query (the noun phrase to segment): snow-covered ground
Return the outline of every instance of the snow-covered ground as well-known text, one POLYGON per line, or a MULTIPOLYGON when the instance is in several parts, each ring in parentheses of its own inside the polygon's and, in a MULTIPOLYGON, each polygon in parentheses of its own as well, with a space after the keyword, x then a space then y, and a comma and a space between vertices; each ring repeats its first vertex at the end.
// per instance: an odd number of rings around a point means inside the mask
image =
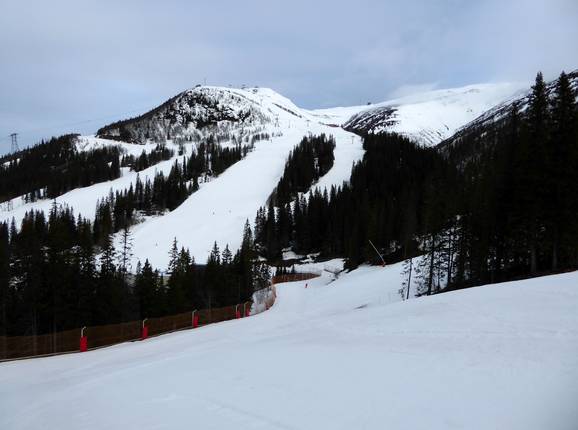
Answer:
POLYGON ((471 289, 401 302, 396 293, 400 285, 400 264, 383 268, 363 267, 329 283, 330 276, 308 281, 277 285, 278 301, 272 309, 256 316, 84 353, 12 362, 0 363, 0 428, 4 430, 25 429, 227 429, 442 429, 575 430, 578 422, 578 272, 471 289))
POLYGON ((133 245, 135 260, 148 258, 151 264, 162 269, 167 267, 169 258, 168 254, 172 241, 176 237, 180 246, 187 247, 198 262, 205 262, 215 241, 222 249, 227 244, 235 251, 241 244, 243 228, 246 220, 253 224, 258 208, 264 205, 282 175, 286 160, 290 152, 309 131, 315 134, 324 132, 333 134, 336 139, 335 158, 334 167, 317 183, 324 188, 334 184, 339 185, 349 178, 352 164, 363 157, 361 138, 340 129, 335 129, 312 123, 308 126, 305 121, 293 119, 291 128, 283 130, 283 136, 274 138, 270 141, 257 142, 254 151, 248 154, 246 158, 233 165, 218 177, 203 186, 180 206, 162 217, 154 218, 135 226, 133 230, 133 245))
MULTIPOLYGON (((288 154, 306 134, 332 134, 336 139, 335 160, 333 168, 315 185, 322 188, 340 184, 349 179, 352 165, 364 156, 360 137, 332 125, 341 125, 353 115, 369 109, 384 107, 396 107, 393 116, 395 124, 386 128, 433 144, 452 134, 454 130, 511 95, 520 86, 512 84, 483 84, 448 90, 438 90, 388 101, 375 105, 310 111, 299 108, 290 100, 270 89, 264 88, 239 89, 216 87, 199 87, 183 93, 172 109, 183 118, 192 108, 184 102, 198 91, 224 105, 230 103, 232 112, 242 111, 251 112, 252 122, 250 126, 274 137, 256 143, 255 150, 244 159, 232 166, 219 177, 201 185, 200 190, 192 195, 177 209, 160 217, 151 217, 134 227, 132 267, 136 267, 136 261, 147 259, 160 270, 167 268, 169 247, 176 236, 180 246, 187 247, 198 262, 205 262, 215 240, 221 248, 228 244, 233 251, 240 245, 244 223, 247 219, 252 223, 259 207, 264 206, 282 174, 288 154)), ((93 219, 97 201, 113 191, 126 189, 136 181, 137 173, 123 169, 123 176, 115 180, 73 190, 55 199, 57 203, 71 206, 77 214, 93 219)), ((52 199, 26 203, 20 198, 15 198, 11 202, 0 204, 0 220, 15 220, 18 226, 26 212, 33 209, 48 212, 52 204, 52 199)), ((86 150, 104 145, 119 145, 128 153, 137 156, 144 150, 150 152, 155 146, 154 142, 140 145, 101 139, 91 136, 82 136, 77 143, 78 148, 86 150)), ((176 157, 139 172, 141 179, 152 178, 156 171, 169 172, 176 157)), ((232 122, 222 125, 231 135, 244 131, 245 125, 232 122)), ((184 123, 180 130, 188 136, 196 132, 184 123)), ((187 143, 184 149, 191 152, 193 143, 187 143)), ((168 147, 177 148, 169 142, 168 147)))
POLYGON ((369 131, 374 132, 390 131, 405 135, 423 144, 432 146, 453 135, 456 130, 473 120, 486 111, 512 97, 523 89, 527 89, 529 85, 524 83, 495 83, 470 85, 458 88, 435 90, 386 101, 378 104, 324 109, 309 111, 312 115, 329 124, 343 125, 357 115, 365 115, 386 108, 392 108, 396 110, 391 117, 387 116, 384 120, 373 125, 369 131), (385 124, 385 119, 393 124, 385 124))
MULTIPOLYGON (((97 183, 87 187, 77 188, 53 199, 44 199, 27 203, 20 197, 12 199, 9 206, 6 202, 0 204, 0 221, 11 221, 13 217, 18 227, 27 212, 34 210, 41 210, 48 214, 55 200, 58 205, 67 205, 73 208, 75 213, 93 220, 95 215, 97 201, 107 196, 111 190, 115 191, 127 189, 136 183, 137 175, 143 182, 149 177, 152 181, 157 171, 168 175, 175 160, 176 156, 169 160, 163 161, 137 173, 123 167, 121 177, 115 180, 97 183)), ((156 144, 138 145, 109 141, 91 136, 82 136, 78 144, 79 148, 89 149, 104 145, 118 145, 127 149, 127 154, 140 155, 143 150, 150 153, 156 144)), ((175 149, 176 154, 176 146, 170 144, 166 146, 175 149)))
MULTIPOLYGON (((335 136, 336 142, 334 167, 315 185, 323 187, 340 184, 349 179, 352 164, 364 156, 360 137, 341 129, 324 125, 306 111, 301 110, 286 98, 270 89, 258 88, 244 90, 214 87, 202 87, 206 91, 224 99, 223 93, 240 96, 235 100, 243 106, 257 107, 266 119, 262 125, 261 132, 270 134, 273 138, 256 142, 254 150, 244 159, 232 166, 217 178, 201 185, 200 190, 193 194, 178 208, 164 216, 148 218, 133 228, 133 269, 138 261, 147 259, 160 270, 166 269, 168 262, 168 252, 175 236, 180 246, 187 247, 198 262, 205 262, 215 240, 222 249, 227 243, 234 252, 240 245, 244 225, 247 218, 252 224, 259 207, 264 206, 282 174, 289 153, 305 135, 323 133, 335 136)), ((97 201, 107 196, 111 190, 123 190, 136 182, 137 173, 124 168, 122 178, 73 190, 55 199, 57 203, 71 206, 77 214, 93 219, 97 201)), ((10 207, 4 203, 0 209, 0 220, 15 220, 18 226, 26 213, 31 209, 49 211, 53 201, 48 199, 26 204, 21 198, 14 198, 10 207)), ((81 136, 77 148, 86 150, 105 145, 119 145, 128 153, 138 156, 144 150, 150 152, 156 144, 139 145, 102 139, 91 136, 81 136)), ((177 156, 165 161, 139 172, 141 180, 154 177, 156 171, 162 171, 167 175, 177 156)), ((231 133, 239 132, 244 126, 232 126, 231 133)), ((184 149, 190 152, 192 143, 186 143, 184 149)), ((168 147, 177 150, 177 146, 169 142, 168 147)))

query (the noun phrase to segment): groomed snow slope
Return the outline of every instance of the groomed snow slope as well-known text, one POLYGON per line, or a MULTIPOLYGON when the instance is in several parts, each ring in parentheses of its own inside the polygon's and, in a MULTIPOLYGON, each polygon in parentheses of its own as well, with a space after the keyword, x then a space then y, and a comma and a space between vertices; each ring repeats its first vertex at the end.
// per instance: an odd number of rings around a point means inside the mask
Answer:
POLYGON ((578 289, 578 272, 465 290, 396 303, 400 283, 399 264, 384 269, 363 267, 331 283, 325 277, 310 281, 307 290, 302 282, 278 285, 278 301, 270 311, 248 318, 85 353, 0 364, 0 426, 3 430, 48 428, 65 430, 102 429, 346 429, 431 430, 442 429, 575 430, 578 419, 578 289))
POLYGON ((264 206, 281 176, 289 153, 305 135, 323 133, 335 136, 336 142, 334 167, 315 185, 326 187, 338 185, 349 179, 352 165, 364 156, 360 137, 341 129, 327 126, 283 96, 268 88, 255 88, 243 90, 213 87, 207 87, 218 93, 234 93, 253 106, 258 106, 268 120, 262 124, 262 131, 270 134, 273 138, 256 142, 254 150, 244 159, 232 166, 217 178, 201 186, 200 190, 194 193, 179 207, 164 216, 150 219, 134 227, 133 234, 133 268, 136 262, 148 258, 152 265, 162 270, 167 267, 169 259, 168 253, 173 240, 177 238, 179 247, 184 246, 198 262, 205 262, 215 241, 222 250, 227 243, 232 250, 238 249, 241 243, 243 229, 246 219, 252 224, 259 207, 264 206))
POLYGON ((163 269, 167 267, 169 259, 168 253, 172 242, 176 236, 179 245, 189 249, 197 262, 205 262, 215 241, 222 250, 227 243, 233 251, 240 247, 243 229, 246 220, 253 224, 258 209, 266 204, 267 200, 282 175, 287 158, 291 150, 297 145, 304 135, 325 133, 334 135, 336 142, 334 167, 315 185, 323 187, 338 185, 349 179, 352 164, 363 157, 362 143, 359 137, 345 131, 307 122, 296 118, 292 120, 291 127, 283 130, 283 136, 273 138, 269 141, 260 141, 255 144, 255 150, 244 159, 230 167, 218 177, 202 186, 175 210, 161 217, 153 218, 135 226, 133 230, 134 268, 138 258, 142 261, 146 258, 156 267, 163 269))

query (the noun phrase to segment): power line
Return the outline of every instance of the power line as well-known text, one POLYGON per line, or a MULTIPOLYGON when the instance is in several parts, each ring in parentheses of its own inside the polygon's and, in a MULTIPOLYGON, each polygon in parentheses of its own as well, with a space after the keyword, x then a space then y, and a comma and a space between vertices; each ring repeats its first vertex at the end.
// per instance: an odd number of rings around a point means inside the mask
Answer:
POLYGON ((149 106, 141 108, 134 109, 117 114, 113 114, 101 117, 89 119, 84 120, 71 123, 62 124, 58 125, 41 127, 33 129, 24 130, 20 130, 19 133, 14 133, 0 137, 0 140, 8 139, 9 137, 12 141, 12 134, 22 134, 26 135, 32 133, 52 130, 60 128, 71 127, 75 126, 108 119, 118 117, 124 117, 129 114, 136 112, 146 111, 151 109, 149 104, 149 106))

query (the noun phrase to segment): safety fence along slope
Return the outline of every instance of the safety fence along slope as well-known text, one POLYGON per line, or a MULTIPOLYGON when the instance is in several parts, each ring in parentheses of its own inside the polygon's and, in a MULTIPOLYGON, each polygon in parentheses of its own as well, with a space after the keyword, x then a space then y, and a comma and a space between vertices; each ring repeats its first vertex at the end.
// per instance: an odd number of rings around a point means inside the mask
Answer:
POLYGON ((149 337, 187 329, 192 329, 214 323, 246 317, 262 312, 271 308, 275 302, 276 296, 275 283, 301 281, 317 275, 299 273, 273 277, 272 285, 254 293, 252 301, 224 307, 196 310, 180 314, 107 325, 91 326, 40 335, 20 336, 0 336, 0 361, 55 355, 76 352, 81 352, 131 341, 143 340, 149 337))

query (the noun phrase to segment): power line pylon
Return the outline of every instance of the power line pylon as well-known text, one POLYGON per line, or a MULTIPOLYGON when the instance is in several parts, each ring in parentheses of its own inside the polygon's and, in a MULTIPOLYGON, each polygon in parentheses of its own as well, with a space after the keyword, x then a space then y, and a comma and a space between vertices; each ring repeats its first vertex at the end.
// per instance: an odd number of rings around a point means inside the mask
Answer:
POLYGON ((13 133, 10 135, 11 139, 11 152, 13 153, 18 152, 19 149, 17 141, 17 133, 13 133))

